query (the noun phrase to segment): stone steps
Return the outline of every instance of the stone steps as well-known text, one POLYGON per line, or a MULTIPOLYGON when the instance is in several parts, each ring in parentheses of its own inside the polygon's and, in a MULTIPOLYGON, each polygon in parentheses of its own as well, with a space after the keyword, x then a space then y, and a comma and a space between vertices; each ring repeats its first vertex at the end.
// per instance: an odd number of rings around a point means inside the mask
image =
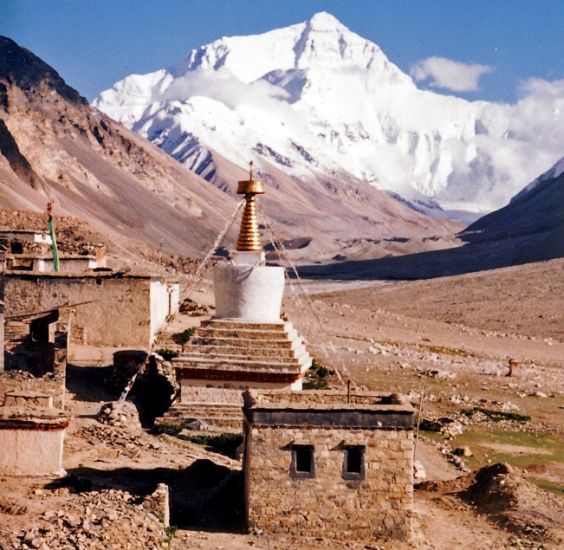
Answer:
POLYGON ((212 405, 204 403, 194 403, 190 404, 186 403, 180 403, 174 407, 176 413, 189 414, 196 416, 203 414, 210 417, 235 416, 242 414, 242 406, 236 406, 232 404, 214 404, 212 405))
MULTIPOLYGON (((190 341, 173 361, 179 377, 191 376, 190 371, 232 371, 234 379, 239 379, 243 373, 250 373, 254 376, 258 375, 265 379, 273 375, 281 375, 293 381, 311 365, 311 358, 301 338, 290 322, 270 323, 249 323, 228 319, 218 319, 203 322, 190 341)), ((280 383, 280 377, 276 376, 276 383, 280 383)), ((241 380, 249 380, 247 376, 241 380)), ((210 374, 211 379, 215 376, 210 374)))
POLYGON ((231 329, 219 329, 211 327, 201 327, 196 330, 194 337, 203 338, 229 338, 257 340, 264 341, 262 340, 284 341, 288 335, 284 330, 259 330, 243 328, 231 329))
POLYGON ((208 327, 216 329, 237 330, 251 330, 284 332, 285 328, 285 323, 281 321, 278 323, 260 323, 246 322, 234 320, 222 319, 210 319, 201 323, 201 327, 204 328, 208 327))
POLYGON ((174 366, 180 371, 184 369, 189 370, 228 371, 234 373, 276 374, 291 375, 296 375, 301 372, 301 368, 300 364, 275 363, 255 362, 236 362, 221 360, 214 361, 203 358, 201 359, 179 360, 175 357, 172 361, 174 366))
POLYGON ((194 336, 190 341, 191 345, 206 346, 236 346, 238 345, 242 347, 257 348, 263 346, 272 349, 292 349, 292 340, 273 339, 273 340, 264 339, 257 343, 257 341, 253 339, 232 337, 228 338, 222 336, 220 337, 213 336, 207 337, 194 336))
POLYGON ((186 361, 205 361, 220 362, 222 361, 234 364, 260 363, 269 365, 272 364, 298 365, 306 358, 295 354, 284 357, 269 355, 262 355, 258 349, 254 354, 238 355, 233 355, 225 353, 210 353, 206 350, 199 350, 189 353, 184 353, 178 356, 177 360, 186 361))
POLYGON ((183 347, 181 345, 174 343, 165 342, 157 341, 154 348, 156 350, 166 350, 174 352, 180 355, 183 351, 183 347))
POLYGON ((174 335, 170 333, 161 333, 157 335, 154 349, 157 350, 161 349, 175 352, 179 354, 183 351, 183 346, 173 340, 174 335))
MULTIPOLYGON (((253 384, 249 380, 259 380, 282 386, 296 381, 311 364, 311 358, 300 336, 291 323, 281 321, 276 323, 244 322, 233 319, 213 319, 204 321, 172 362, 182 387, 181 392, 183 401, 177 402, 155 423, 160 424, 172 424, 185 429, 219 433, 242 433, 243 415, 239 399, 241 394, 233 395, 239 385, 253 384), (207 380, 205 385, 196 382, 192 380, 207 380)), ((174 349, 172 343, 168 344, 172 335, 164 335, 158 340, 160 347, 174 349)))
POLYGON ((198 431, 203 431, 211 433, 242 433, 243 419, 242 407, 231 404, 222 405, 218 404, 211 405, 206 403, 176 403, 168 411, 155 422, 156 426, 169 425, 179 426, 183 429, 191 429, 191 424, 194 420, 198 420, 203 423, 204 430, 201 425, 198 431))
MULTIPOLYGON (((297 354, 290 348, 269 348, 261 346, 231 346, 205 346, 205 353, 211 356, 223 356, 236 358, 240 356, 253 357, 258 357, 293 358, 297 354)), ((191 344, 188 344, 180 355, 182 358, 189 355, 198 354, 203 352, 202 347, 191 344)))

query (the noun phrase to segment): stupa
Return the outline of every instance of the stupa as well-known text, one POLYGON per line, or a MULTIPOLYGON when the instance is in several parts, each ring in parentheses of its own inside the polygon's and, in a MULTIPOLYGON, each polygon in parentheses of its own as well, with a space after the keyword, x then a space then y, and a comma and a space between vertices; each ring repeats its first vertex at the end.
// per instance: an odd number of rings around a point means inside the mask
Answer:
POLYGON ((284 267, 266 265, 257 218, 257 196, 265 192, 263 181, 254 178, 251 164, 249 179, 238 182, 237 192, 246 198, 236 247, 230 263, 216 266, 213 277, 216 309, 216 315, 211 319, 203 322, 181 354, 173 360, 180 387, 180 400, 165 416, 164 421, 179 420, 186 427, 226 431, 242 431, 242 392, 247 389, 282 389, 296 392, 302 389, 302 380, 312 361, 300 336, 290 322, 280 319, 285 283, 284 267))

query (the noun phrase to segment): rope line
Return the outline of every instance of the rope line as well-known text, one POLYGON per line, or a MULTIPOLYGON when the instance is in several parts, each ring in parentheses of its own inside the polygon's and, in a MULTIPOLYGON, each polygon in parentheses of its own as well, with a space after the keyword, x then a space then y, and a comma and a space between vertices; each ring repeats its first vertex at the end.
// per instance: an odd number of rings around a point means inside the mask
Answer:
MULTIPOLYGON (((289 264, 293 272, 298 285, 298 293, 293 294, 298 302, 300 301, 300 292, 304 299, 306 304, 314 319, 321 335, 325 333, 323 326, 322 321, 315 310, 312 302, 306 291, 303 281, 300 276, 294 263, 289 256, 281 241, 275 235, 269 219, 263 209, 259 205, 258 209, 266 228, 269 232, 269 238, 272 245, 278 256, 289 264)), ((325 340, 321 340, 322 342, 319 346, 328 358, 330 354, 327 351, 327 344, 334 357, 337 356, 337 350, 332 340, 328 339, 326 345, 325 340)), ((357 385, 353 379, 349 371, 343 363, 340 368, 356 389, 357 385)), ((347 384, 339 369, 335 367, 335 372, 341 384, 345 385, 347 384)), ((294 283, 285 269, 285 276, 291 288, 295 291, 294 283)))
MULTIPOLYGON (((185 298, 189 299, 196 287, 201 281, 203 274, 203 269, 215 251, 221 244, 231 228, 239 212, 245 203, 245 199, 242 199, 238 204, 230 219, 226 223, 222 231, 215 240, 212 246, 194 273, 192 285, 189 288, 185 298)), ((117 403, 121 404, 126 400, 135 382, 137 377, 148 363, 152 355, 154 355, 157 338, 155 338, 144 361, 140 363, 136 371, 127 384, 119 398, 117 403)), ((159 332, 163 332, 172 322, 172 318, 167 320, 159 332)))
POLYGON ((201 274, 204 267, 212 256, 215 251, 221 244, 231 228, 239 212, 245 203, 245 199, 242 199, 237 206, 231 217, 227 222, 222 232, 218 236, 210 249, 198 267, 193 277, 194 278, 193 282, 186 295, 189 299, 196 286, 201 280, 201 274))

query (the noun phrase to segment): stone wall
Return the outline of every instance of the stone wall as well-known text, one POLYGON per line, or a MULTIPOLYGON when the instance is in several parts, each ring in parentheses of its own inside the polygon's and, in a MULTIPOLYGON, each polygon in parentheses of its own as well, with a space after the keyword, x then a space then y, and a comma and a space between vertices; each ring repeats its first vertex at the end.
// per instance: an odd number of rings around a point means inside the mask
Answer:
POLYGON ((10 476, 62 476, 64 472, 62 465, 63 459, 63 450, 64 430, 55 431, 9 430, 0 428, 0 474, 10 476))
POLYGON ((64 475, 63 462, 63 447, 65 432, 68 425, 68 418, 61 412, 54 409, 48 409, 17 407, 0 407, 0 475, 13 476, 59 476, 64 475))
MULTIPOLYGON (((66 304, 93 302, 74 308, 71 329, 71 353, 73 344, 122 348, 147 349, 151 342, 151 303, 150 288, 151 276, 126 276, 118 277, 110 273, 97 273, 80 276, 62 273, 20 273, 8 272, 5 278, 5 315, 10 316, 51 309, 66 304)), ((61 310, 62 315, 68 315, 68 310, 61 310)))
POLYGON ((353 540, 366 542, 390 539, 407 540, 411 538, 411 518, 413 499, 413 408, 400 395, 357 392, 350 393, 313 391, 289 392, 250 390, 244 393, 245 439, 245 500, 248 526, 269 532, 335 540, 353 540))
POLYGON ((246 473, 247 519, 249 527, 257 527, 273 533, 290 533, 296 536, 321 537, 337 540, 361 539, 368 540, 385 538, 408 539, 411 533, 413 434, 410 430, 344 430, 321 428, 296 428, 258 427, 247 432, 245 465, 246 473), (292 479, 290 472, 292 457, 292 448, 294 444, 314 445, 315 478, 292 479), (343 480, 344 449, 346 445, 365 445, 365 478, 361 480, 343 480))
POLYGON ((66 378, 65 374, 66 364, 56 364, 52 373, 45 376, 36 378, 27 373, 21 372, 8 371, 0 374, 0 405, 4 405, 5 395, 7 393, 17 391, 38 392, 51 396, 53 400, 53 407, 60 409, 65 409, 66 393, 66 378))

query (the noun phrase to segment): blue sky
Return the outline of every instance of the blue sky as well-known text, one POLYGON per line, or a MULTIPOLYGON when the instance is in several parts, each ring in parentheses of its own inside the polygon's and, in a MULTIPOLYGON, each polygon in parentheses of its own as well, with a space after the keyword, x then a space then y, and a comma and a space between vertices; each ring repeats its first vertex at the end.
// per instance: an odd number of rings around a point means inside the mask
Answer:
MULTIPOLYGON (((465 98, 512 102, 517 98, 520 83, 532 77, 550 80, 564 79, 564 0, 279 0, 8 0, 0 0, 0 34, 12 38, 51 64, 69 84, 91 100, 101 91, 130 73, 144 73, 178 63, 193 48, 223 36, 258 33, 305 20, 318 11, 329 11, 353 31, 377 43, 392 61, 407 73, 420 61, 433 56, 487 67, 480 74, 478 90, 455 92, 465 98)), ((424 75, 435 70, 430 64, 420 65, 424 75)), ((420 83, 428 86, 436 75, 420 83)), ((448 94, 447 88, 433 88, 448 94)))

